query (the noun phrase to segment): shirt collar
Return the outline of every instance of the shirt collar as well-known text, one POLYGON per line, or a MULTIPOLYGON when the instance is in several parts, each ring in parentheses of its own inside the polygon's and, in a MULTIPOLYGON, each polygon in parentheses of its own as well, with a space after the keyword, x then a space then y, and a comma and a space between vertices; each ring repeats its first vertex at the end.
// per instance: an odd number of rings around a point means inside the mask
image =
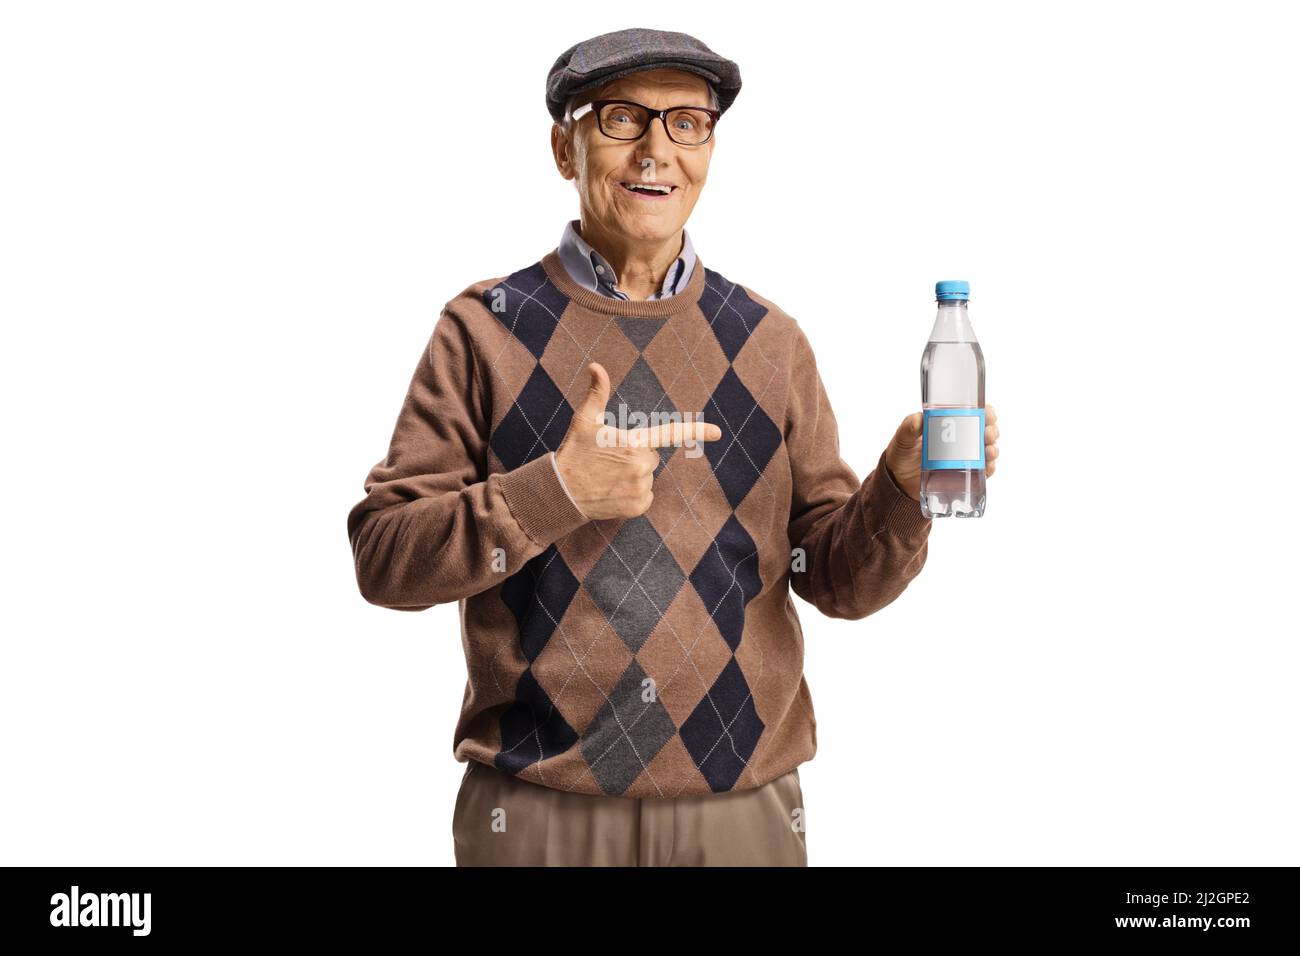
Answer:
MULTIPOLYGON (((611 297, 628 300, 629 296, 617 288, 617 275, 608 261, 582 238, 579 232, 580 220, 571 220, 566 224, 558 249, 559 256, 571 278, 584 288, 611 297)), ((683 228, 683 243, 681 253, 668 269, 662 288, 651 299, 660 299, 674 295, 686 286, 694 269, 696 257, 688 232, 683 228)))

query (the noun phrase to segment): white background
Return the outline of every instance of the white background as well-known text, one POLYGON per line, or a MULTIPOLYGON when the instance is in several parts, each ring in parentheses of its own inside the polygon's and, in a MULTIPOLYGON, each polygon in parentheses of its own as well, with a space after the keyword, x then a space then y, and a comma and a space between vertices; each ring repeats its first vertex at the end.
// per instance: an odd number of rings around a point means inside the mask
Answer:
POLYGON ((382 457, 411 375, 442 305, 472 281, 509 274, 554 247, 577 199, 550 159, 543 79, 559 52, 589 36, 634 25, 687 31, 740 64, 745 88, 721 123, 708 186, 687 227, 704 263, 778 303, 806 328, 839 419, 842 454, 864 478, 903 416, 920 408, 918 363, 934 317, 933 282, 964 277, 1002 435, 986 518, 934 526, 926 569, 895 603, 861 622, 829 620, 799 601, 821 746, 802 770, 811 864, 1300 864, 1294 581, 1296 443, 1266 441, 1266 427, 1293 404, 1298 301, 1295 25, 1279 3, 691 4, 630 14, 613 4, 222 3, 6 4, 0 17, 0 293, 3 297, 4 610, 0 689, 0 862, 7 864, 451 864, 451 808, 463 769, 450 750, 465 677, 455 604, 413 615, 367 605, 357 592, 344 518, 382 457), (937 603, 960 609, 958 628, 928 628, 937 603))

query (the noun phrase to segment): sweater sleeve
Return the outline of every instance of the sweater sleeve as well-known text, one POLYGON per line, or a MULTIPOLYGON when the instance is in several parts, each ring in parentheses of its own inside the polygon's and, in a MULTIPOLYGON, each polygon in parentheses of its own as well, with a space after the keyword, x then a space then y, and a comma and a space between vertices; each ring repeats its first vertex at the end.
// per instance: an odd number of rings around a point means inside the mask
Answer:
POLYGON ((853 469, 840 457, 837 424, 810 345, 801 327, 796 322, 785 432, 792 476, 792 499, 788 534, 792 548, 802 549, 804 564, 801 571, 794 555, 790 579, 794 592, 829 617, 859 619, 882 609, 897 598, 925 564, 932 519, 921 513, 919 502, 904 493, 887 469, 883 450, 875 468, 860 485, 853 469))
POLYGON ((364 483, 365 497, 351 508, 347 523, 360 593, 369 603, 413 612, 467 597, 499 584, 552 543, 587 522, 562 482, 553 453, 544 453, 510 471, 486 475, 490 413, 467 325, 450 302, 441 314, 415 370, 391 438, 387 457, 372 468, 364 483))

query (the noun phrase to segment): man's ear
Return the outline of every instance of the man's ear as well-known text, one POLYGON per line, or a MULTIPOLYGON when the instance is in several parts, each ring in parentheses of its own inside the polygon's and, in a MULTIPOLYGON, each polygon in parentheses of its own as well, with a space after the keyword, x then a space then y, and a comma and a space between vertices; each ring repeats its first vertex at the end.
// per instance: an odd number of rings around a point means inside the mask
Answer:
POLYGON ((573 142, 565 133, 560 123, 553 122, 551 133, 551 144, 557 169, 564 179, 576 179, 575 159, 573 155, 573 142))

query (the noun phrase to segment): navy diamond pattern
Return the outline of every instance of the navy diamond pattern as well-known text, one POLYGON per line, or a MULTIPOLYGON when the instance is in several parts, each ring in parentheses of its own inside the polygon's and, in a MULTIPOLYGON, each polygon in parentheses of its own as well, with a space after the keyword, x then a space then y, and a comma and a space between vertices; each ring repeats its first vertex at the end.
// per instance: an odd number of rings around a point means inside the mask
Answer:
POLYGON ((581 586, 561 556, 553 543, 540 554, 531 559, 517 572, 509 577, 502 586, 501 596, 515 617, 519 628, 519 642, 530 664, 538 657, 581 586))
POLYGON ((733 787, 753 752, 765 726, 757 714, 750 691, 734 655, 703 699, 680 728, 680 735, 684 744, 714 792, 729 790, 733 787))
POLYGON ((690 579, 723 637, 734 652, 739 646, 743 630, 746 606, 761 590, 761 578, 758 568, 757 547, 749 535, 732 513, 690 575, 690 579))
POLYGON ((534 369, 518 398, 491 435, 489 444, 507 470, 511 470, 537 457, 559 448, 574 412, 563 394, 539 363, 534 369))
POLYGON ((539 361, 560 319, 569 300, 550 282, 540 262, 530 267, 516 272, 483 293, 484 304, 539 361))
POLYGON ((728 367, 710 399, 710 413, 704 417, 720 427, 722 435, 719 440, 703 443, 703 447, 721 487, 733 509, 745 498, 782 442, 781 432, 757 403, 732 367, 728 367))
POLYGON ((706 284, 698 304, 706 319, 712 323, 712 329, 729 361, 734 362, 736 356, 767 312, 767 308, 752 300, 740 286, 736 285, 715 272, 705 268, 706 284))
POLYGON ((537 682, 530 667, 521 675, 515 690, 514 701, 502 716, 500 722, 502 745, 493 762, 498 768, 514 775, 530 765, 568 750, 577 742, 578 737, 537 682))

